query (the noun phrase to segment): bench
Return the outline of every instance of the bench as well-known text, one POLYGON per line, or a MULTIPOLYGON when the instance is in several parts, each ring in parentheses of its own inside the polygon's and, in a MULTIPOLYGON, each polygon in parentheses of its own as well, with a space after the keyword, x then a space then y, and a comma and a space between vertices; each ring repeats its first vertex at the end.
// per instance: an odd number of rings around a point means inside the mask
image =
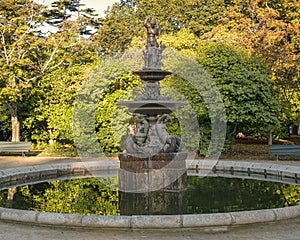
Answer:
POLYGON ((276 145, 270 145, 270 153, 276 155, 277 155, 277 161, 278 159, 278 155, 299 155, 300 157, 300 145, 278 145, 274 144, 276 145))
POLYGON ((0 141, 0 152, 14 153, 19 152, 17 153, 22 153, 22 156, 25 156, 25 152, 29 152, 31 144, 31 142, 8 142, 0 141))

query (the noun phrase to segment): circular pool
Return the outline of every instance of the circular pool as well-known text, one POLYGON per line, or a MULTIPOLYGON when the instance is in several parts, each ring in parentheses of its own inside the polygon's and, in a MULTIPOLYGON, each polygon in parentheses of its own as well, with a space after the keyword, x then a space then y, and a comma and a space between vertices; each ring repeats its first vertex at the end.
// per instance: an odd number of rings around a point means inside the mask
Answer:
MULTIPOLYGON (((197 214, 186 214, 186 213, 171 215, 141 215, 119 216, 103 216, 97 215, 91 216, 80 214, 65 214, 14 209, 10 208, 0 208, 0 220, 13 221, 45 225, 51 225, 77 227, 114 228, 133 229, 148 228, 152 229, 167 228, 211 228, 226 229, 232 226, 255 223, 269 222, 298 217, 300 216, 300 205, 290 207, 240 211, 221 213, 197 214)), ((92 161, 83 163, 72 163, 41 165, 8 169, 0 171, 0 188, 2 189, 54 180, 60 180, 77 178, 98 177, 110 177, 118 175, 119 161, 92 161)), ((291 184, 298 184, 300 173, 300 167, 271 164, 245 162, 223 161, 219 161, 212 171, 205 170, 205 165, 193 160, 188 171, 189 176, 199 177, 208 176, 232 178, 254 179, 291 184), (202 169, 197 168, 200 164, 202 169)))

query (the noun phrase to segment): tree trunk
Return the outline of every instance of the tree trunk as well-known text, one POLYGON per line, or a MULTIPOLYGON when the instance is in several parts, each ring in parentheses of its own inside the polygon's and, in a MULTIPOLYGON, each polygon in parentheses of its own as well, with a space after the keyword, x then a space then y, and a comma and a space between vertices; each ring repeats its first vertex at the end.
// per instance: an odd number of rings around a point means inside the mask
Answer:
POLYGON ((8 208, 12 208, 14 197, 15 193, 17 192, 17 188, 15 187, 11 188, 9 188, 8 191, 7 199, 5 207, 8 208))
POLYGON ((232 132, 229 134, 235 138, 237 134, 237 128, 238 124, 239 123, 235 122, 234 128, 232 132))
POLYGON ((272 145, 273 135, 274 128, 273 130, 273 128, 269 128, 268 131, 268 145, 272 145))
POLYGON ((8 193, 7 200, 9 201, 13 201, 14 197, 14 196, 17 191, 16 187, 12 187, 14 188, 10 188, 8 189, 8 193))
POLYGON ((8 107, 9 110, 11 115, 12 129, 12 142, 20 142, 20 124, 19 122, 17 112, 18 114, 17 103, 15 102, 13 102, 9 104, 8 107))

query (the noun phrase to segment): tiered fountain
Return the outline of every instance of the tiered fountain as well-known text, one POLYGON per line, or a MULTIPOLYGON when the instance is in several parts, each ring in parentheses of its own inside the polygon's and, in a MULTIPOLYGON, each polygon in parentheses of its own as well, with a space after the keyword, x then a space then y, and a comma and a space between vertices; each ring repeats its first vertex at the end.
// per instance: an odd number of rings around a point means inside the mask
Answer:
POLYGON ((143 88, 144 90, 142 95, 136 97, 134 101, 128 102, 119 102, 119 104, 127 107, 133 118, 134 122, 134 133, 127 138, 125 149, 126 153, 119 154, 120 165, 119 178, 119 187, 122 192, 120 195, 120 203, 121 213, 126 215, 137 214, 153 214, 158 211, 172 214, 179 213, 183 207, 184 203, 184 196, 183 192, 186 187, 186 171, 185 160, 188 154, 181 152, 182 144, 180 137, 172 136, 167 133, 166 123, 172 120, 169 114, 176 111, 176 108, 185 104, 184 102, 176 101, 172 101, 170 97, 161 95, 160 90, 160 80, 173 73, 161 69, 162 65, 162 53, 165 48, 162 44, 159 45, 156 38, 159 32, 159 26, 154 18, 150 17, 144 22, 147 29, 147 34, 146 51, 144 51, 144 59, 145 65, 142 70, 134 72, 144 81, 143 88))

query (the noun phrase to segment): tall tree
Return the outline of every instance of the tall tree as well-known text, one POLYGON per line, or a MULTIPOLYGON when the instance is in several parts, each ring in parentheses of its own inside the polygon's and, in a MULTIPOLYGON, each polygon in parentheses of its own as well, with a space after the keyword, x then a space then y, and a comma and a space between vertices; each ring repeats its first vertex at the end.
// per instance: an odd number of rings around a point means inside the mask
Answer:
POLYGON ((71 21, 68 24, 68 31, 63 34, 59 32, 47 37, 41 36, 39 26, 43 24, 45 20, 44 15, 44 9, 42 5, 39 5, 30 0, 12 0, 8 1, 2 1, 0 8, 0 36, 1 40, 0 45, 0 63, 2 67, 2 74, 0 77, 0 83, 1 87, 0 94, 0 103, 8 108, 11 116, 12 126, 12 141, 20 141, 20 130, 19 113, 18 108, 22 106, 26 108, 24 112, 28 112, 28 104, 22 104, 24 98, 39 79, 47 73, 52 71, 68 63, 78 49, 78 34, 71 30, 75 28, 71 21))
POLYGON ((278 100, 274 85, 261 62, 251 56, 245 51, 235 49, 231 46, 218 43, 211 43, 206 40, 199 48, 199 61, 209 72, 217 84, 222 95, 226 110, 227 118, 227 123, 232 135, 235 136, 238 131, 249 131, 258 132, 267 136, 267 130, 271 127, 275 126, 278 122, 278 100))
POLYGON ((20 124, 18 118, 18 102, 22 100, 22 92, 31 86, 32 81, 34 81, 40 73, 36 73, 42 69, 46 68, 47 62, 44 62, 39 66, 34 62, 36 50, 41 43, 36 34, 37 26, 44 20, 41 14, 42 8, 41 6, 31 1, 25 0, 18 0, 14 1, 1 1, 0 8, 0 35, 1 39, 0 44, 0 64, 2 67, 2 73, 0 79, 1 90, 0 91, 0 100, 9 110, 11 117, 13 138, 12 136, 12 141, 20 141, 20 124))
POLYGON ((30 139, 36 143, 41 147, 48 143, 52 143, 56 142, 60 144, 73 143, 72 122, 73 107, 77 92, 80 87, 82 82, 88 77, 88 75, 97 61, 95 52, 90 51, 89 46, 85 46, 87 42, 81 42, 77 44, 77 50, 81 47, 80 51, 73 50, 68 61, 66 61, 58 68, 45 74, 39 81, 34 84, 32 89, 26 97, 26 102, 33 108, 24 119, 24 128, 30 132, 30 139))
POLYGON ((64 24, 67 20, 74 20, 77 24, 77 29, 80 35, 88 35, 88 36, 92 35, 95 30, 100 27, 100 23, 98 19, 94 9, 90 8, 86 8, 85 5, 81 3, 81 0, 59 0, 52 3, 52 7, 44 15, 49 19, 45 22, 60 29, 61 29, 64 24))
MULTIPOLYGON (((298 115, 293 113, 294 109, 298 109, 299 101, 298 93, 300 90, 300 39, 300 5, 299 1, 293 0, 276 0, 272 1, 264 0, 249 0, 240 2, 228 10, 228 15, 223 20, 223 25, 227 29, 227 33, 235 34, 243 41, 235 42, 243 47, 249 49, 264 62, 268 69, 271 76, 280 92, 282 103, 282 119, 286 121, 286 124, 289 124, 293 117, 298 115)), ((226 35, 226 31, 220 31, 219 35, 226 35)), ((215 30, 216 33, 220 28, 215 30)))

